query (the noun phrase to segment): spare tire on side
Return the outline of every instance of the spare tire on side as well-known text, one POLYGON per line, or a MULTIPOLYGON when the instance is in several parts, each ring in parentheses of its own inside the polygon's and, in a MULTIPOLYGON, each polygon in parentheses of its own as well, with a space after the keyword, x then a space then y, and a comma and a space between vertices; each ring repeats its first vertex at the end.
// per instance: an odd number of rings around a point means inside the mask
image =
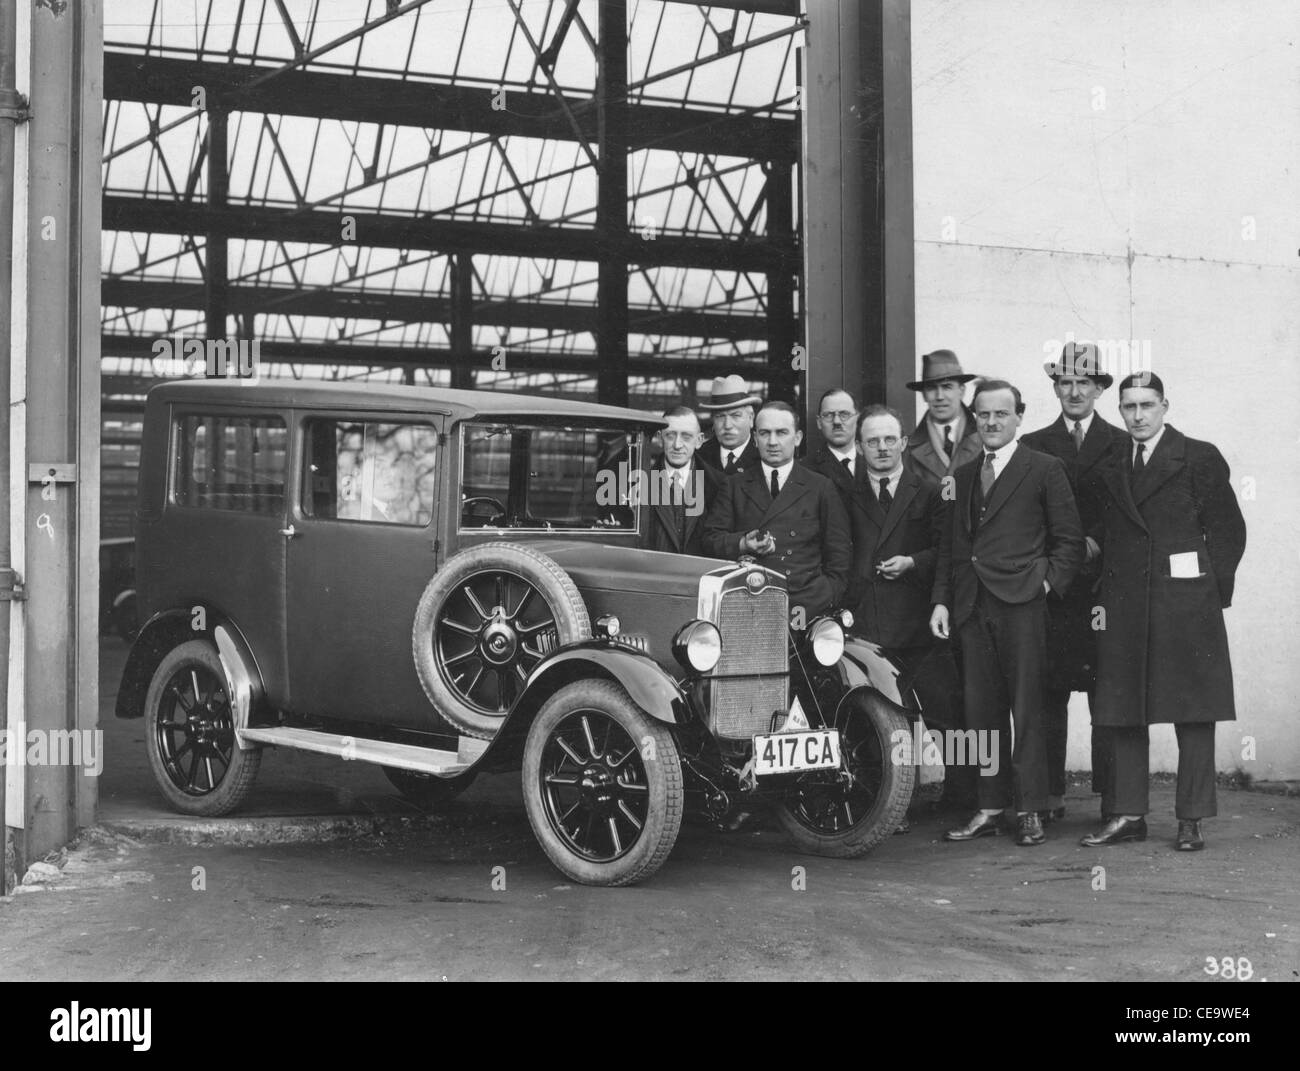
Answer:
POLYGON ((589 615, 575 583, 554 561, 531 546, 494 541, 469 549, 451 557, 430 581, 417 605, 412 634, 413 660, 425 693, 440 715, 468 736, 491 739, 513 704, 533 667, 557 647, 592 637, 589 615))

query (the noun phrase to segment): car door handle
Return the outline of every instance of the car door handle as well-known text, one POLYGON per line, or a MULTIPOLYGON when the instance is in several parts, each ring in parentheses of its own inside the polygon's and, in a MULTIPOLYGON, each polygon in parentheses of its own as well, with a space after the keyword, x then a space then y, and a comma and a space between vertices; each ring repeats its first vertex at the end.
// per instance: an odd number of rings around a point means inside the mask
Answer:
POLYGON ((288 527, 280 529, 280 533, 287 538, 294 538, 300 534, 292 523, 288 527))

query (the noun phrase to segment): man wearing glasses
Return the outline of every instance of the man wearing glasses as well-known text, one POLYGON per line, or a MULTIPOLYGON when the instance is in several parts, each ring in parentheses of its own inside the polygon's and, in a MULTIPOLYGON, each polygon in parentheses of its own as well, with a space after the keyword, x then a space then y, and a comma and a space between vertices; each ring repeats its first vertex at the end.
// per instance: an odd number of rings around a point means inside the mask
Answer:
POLYGON ((839 492, 847 510, 851 510, 854 499, 865 490, 863 457, 858 451, 855 435, 858 415, 852 396, 842 389, 833 388, 823 393, 818 406, 818 424, 824 441, 803 464, 831 480, 839 492))

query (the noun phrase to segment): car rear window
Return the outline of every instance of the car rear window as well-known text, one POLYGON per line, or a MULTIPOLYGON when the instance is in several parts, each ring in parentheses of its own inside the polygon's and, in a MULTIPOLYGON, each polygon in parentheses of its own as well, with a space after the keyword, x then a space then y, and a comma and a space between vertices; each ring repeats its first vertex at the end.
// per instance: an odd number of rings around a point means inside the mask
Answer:
POLYGON ((637 512, 629 503, 629 490, 638 477, 638 433, 619 430, 512 424, 468 425, 464 431, 460 529, 503 527, 547 530, 608 530, 634 533, 637 529, 637 512))
POLYGON ((427 526, 433 516, 436 490, 439 434, 433 425, 316 417, 306 422, 303 514, 317 518, 388 524, 427 526))
POLYGON ((175 428, 173 500, 180 506, 257 513, 282 513, 285 493, 287 429, 280 417, 212 414, 188 414, 177 418, 175 428))

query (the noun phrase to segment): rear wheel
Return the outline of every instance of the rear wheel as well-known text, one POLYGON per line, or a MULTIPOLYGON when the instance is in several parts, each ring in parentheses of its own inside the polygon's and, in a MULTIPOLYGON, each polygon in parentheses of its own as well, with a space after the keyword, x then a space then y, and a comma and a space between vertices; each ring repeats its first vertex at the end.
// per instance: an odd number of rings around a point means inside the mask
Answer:
POLYGON ((668 857, 680 831, 683 808, 682 769, 671 730, 639 709, 621 687, 607 680, 577 681, 559 690, 544 704, 529 730, 523 760, 523 791, 529 821, 541 846, 554 865, 568 877, 583 884, 613 886, 630 884, 651 876, 668 857))
POLYGON ((150 765, 158 787, 173 809, 189 815, 209 817, 227 814, 238 806, 250 792, 262 759, 260 749, 242 750, 235 744, 233 716, 223 671, 216 650, 206 641, 194 640, 178 645, 163 658, 153 676, 145 701, 146 744, 150 765))
POLYGON ((407 801, 422 809, 433 809, 453 799, 470 786, 476 777, 475 772, 470 772, 450 777, 442 777, 432 774, 392 767, 382 767, 384 773, 390 782, 407 801))
POLYGON ((800 848, 814 854, 836 857, 862 856, 893 833, 905 816, 915 784, 916 770, 913 765, 892 762, 894 732, 910 733, 908 720, 877 696, 868 696, 853 704, 847 704, 837 721, 846 771, 812 771, 797 778, 786 797, 773 809, 782 827, 800 848))

